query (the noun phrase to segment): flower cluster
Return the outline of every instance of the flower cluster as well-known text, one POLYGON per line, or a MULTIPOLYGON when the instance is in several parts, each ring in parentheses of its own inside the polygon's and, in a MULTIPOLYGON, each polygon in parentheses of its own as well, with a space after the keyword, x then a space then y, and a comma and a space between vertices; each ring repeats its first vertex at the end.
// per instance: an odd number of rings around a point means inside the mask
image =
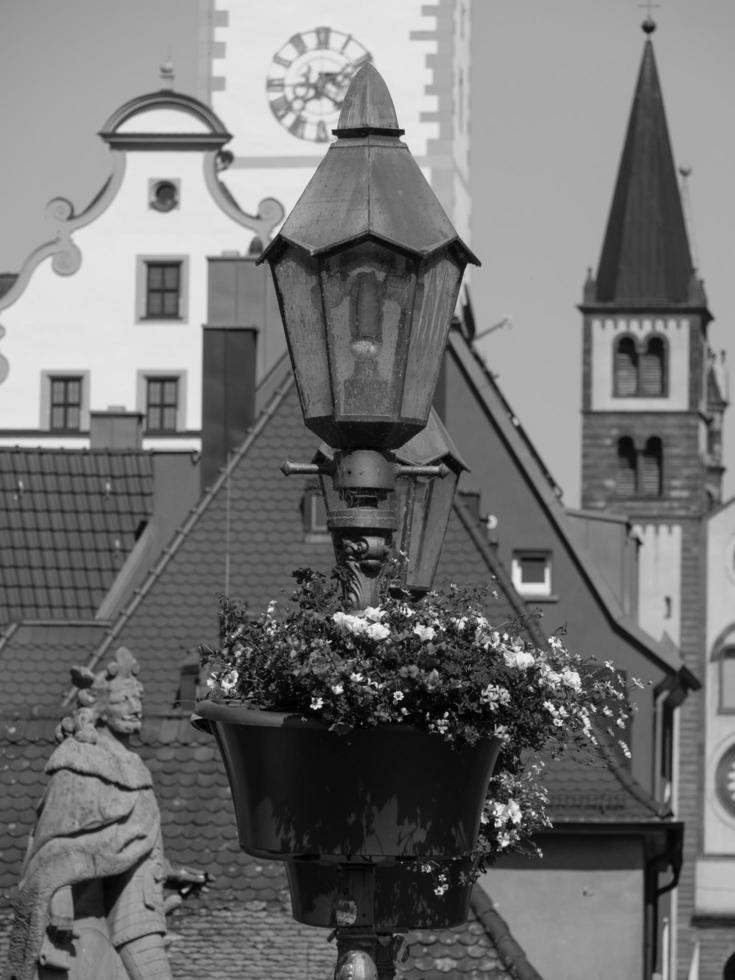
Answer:
POLYGON ((284 711, 320 721, 337 731, 394 723, 417 726, 459 746, 492 736, 501 742, 500 764, 483 818, 481 848, 484 859, 508 849, 519 849, 531 834, 548 823, 540 769, 532 760, 564 750, 569 744, 591 746, 601 738, 619 740, 630 710, 624 679, 611 665, 599 668, 569 652, 557 636, 543 650, 527 644, 509 625, 494 628, 483 614, 487 598, 482 591, 453 587, 444 593, 432 592, 419 604, 412 604, 404 594, 382 596, 380 606, 355 612, 346 608, 338 582, 306 569, 297 571, 297 586, 284 608, 272 602, 264 614, 254 617, 242 604, 221 599, 221 648, 200 648, 212 697, 238 700, 263 710, 284 711))

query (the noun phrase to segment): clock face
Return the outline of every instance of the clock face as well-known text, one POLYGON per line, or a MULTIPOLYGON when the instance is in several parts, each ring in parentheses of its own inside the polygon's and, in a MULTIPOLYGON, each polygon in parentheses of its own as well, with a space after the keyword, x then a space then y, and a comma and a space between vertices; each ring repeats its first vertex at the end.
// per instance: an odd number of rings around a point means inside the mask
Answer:
POLYGON ((371 54, 351 35, 326 27, 318 27, 292 36, 273 57, 266 83, 266 92, 271 110, 278 122, 297 138, 321 142, 329 141, 332 128, 336 125, 347 88, 353 76, 361 66, 372 59, 371 54))
POLYGON ((716 773, 716 786, 719 800, 731 816, 735 816, 735 746, 731 746, 722 756, 717 766, 716 773))

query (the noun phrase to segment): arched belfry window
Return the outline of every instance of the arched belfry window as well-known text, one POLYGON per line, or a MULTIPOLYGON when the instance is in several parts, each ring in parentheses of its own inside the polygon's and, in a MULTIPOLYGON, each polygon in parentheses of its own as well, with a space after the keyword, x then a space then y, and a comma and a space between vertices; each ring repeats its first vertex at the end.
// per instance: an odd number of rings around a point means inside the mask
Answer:
POLYGON ((650 496, 660 496, 662 491, 662 475, 663 453, 662 440, 657 437, 652 437, 647 440, 644 450, 640 455, 639 466, 639 491, 641 495, 650 496))
POLYGON ((617 443, 616 480, 616 491, 619 496, 661 496, 663 489, 662 475, 663 471, 663 445, 660 437, 649 437, 642 449, 638 449, 632 437, 626 436, 620 438, 617 443))
POLYGON ((666 342, 661 336, 652 336, 647 341, 640 361, 639 392, 642 396, 664 396, 666 392, 666 342))
POLYGON ((630 437, 624 437, 618 440, 617 453, 617 465, 616 486, 618 494, 625 496, 635 496, 637 485, 637 453, 633 441, 630 437))
POLYGON ((654 334, 639 342, 632 335, 624 335, 617 340, 614 347, 614 396, 619 397, 664 397, 667 393, 667 343, 665 338, 654 334))
POLYGON ((638 391, 638 354, 634 338, 630 336, 624 336, 616 342, 614 360, 614 392, 616 396, 635 396, 638 391))

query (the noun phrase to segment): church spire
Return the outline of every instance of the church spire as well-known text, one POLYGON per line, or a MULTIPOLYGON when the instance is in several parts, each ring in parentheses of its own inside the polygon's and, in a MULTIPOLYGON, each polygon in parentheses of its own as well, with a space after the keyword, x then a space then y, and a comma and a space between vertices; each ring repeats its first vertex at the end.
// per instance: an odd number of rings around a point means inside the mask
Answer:
MULTIPOLYGON (((594 289, 594 302, 640 305, 691 303, 695 298, 691 291, 694 272, 651 37, 656 24, 648 17, 642 24, 646 39, 594 289)), ((701 285, 696 294, 696 305, 702 305, 701 285)))

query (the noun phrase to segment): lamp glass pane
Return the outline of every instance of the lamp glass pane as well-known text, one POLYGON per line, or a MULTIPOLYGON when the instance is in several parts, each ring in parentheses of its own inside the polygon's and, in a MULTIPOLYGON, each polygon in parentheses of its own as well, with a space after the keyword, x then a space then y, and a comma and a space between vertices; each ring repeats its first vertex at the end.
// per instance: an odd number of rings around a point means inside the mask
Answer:
POLYGON ((449 329, 456 305, 463 269, 449 252, 443 252, 431 257, 419 273, 419 285, 416 295, 410 346, 407 359, 404 401, 401 414, 406 418, 426 419, 432 401, 449 329))
POLYGON ((341 417, 394 419, 399 417, 411 323, 410 314, 415 286, 416 261, 406 255, 369 241, 324 258, 321 274, 322 294, 327 321, 336 414, 341 417))
POLYGON ((279 306, 291 357, 305 421, 308 425, 310 420, 331 416, 333 411, 323 311, 320 297, 317 263, 303 252, 290 248, 272 265, 279 306))

